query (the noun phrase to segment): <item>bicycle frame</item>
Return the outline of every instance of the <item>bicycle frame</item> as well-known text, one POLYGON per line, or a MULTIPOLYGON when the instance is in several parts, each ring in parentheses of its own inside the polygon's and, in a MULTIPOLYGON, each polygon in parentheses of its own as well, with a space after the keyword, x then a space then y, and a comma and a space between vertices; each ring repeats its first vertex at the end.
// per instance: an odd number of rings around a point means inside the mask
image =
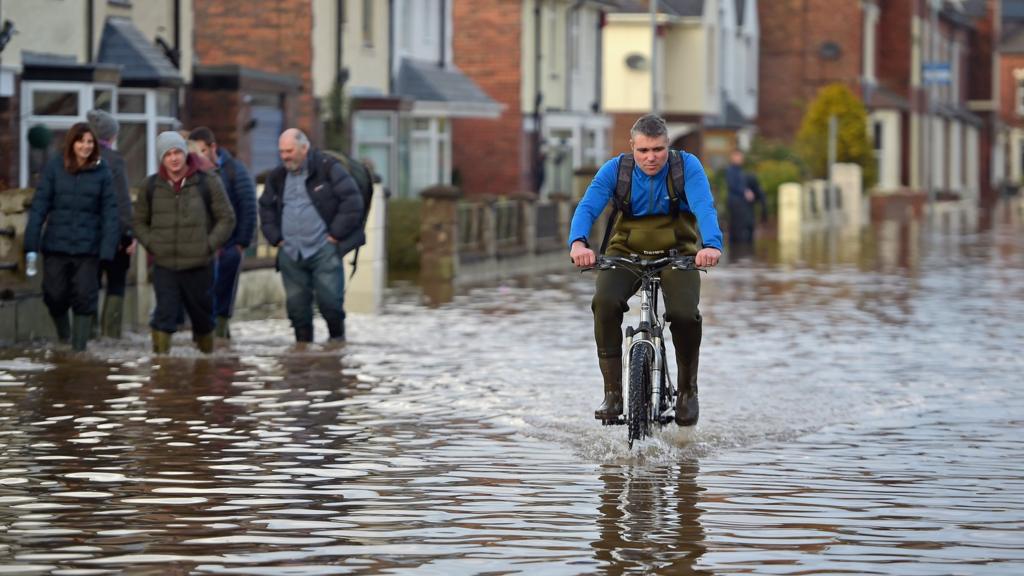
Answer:
POLYGON ((658 299, 661 284, 660 275, 663 270, 670 268, 680 270, 704 270, 696 267, 692 257, 679 257, 671 250, 667 256, 647 260, 637 255, 630 257, 600 256, 592 269, 605 270, 619 268, 626 269, 634 273, 640 281, 640 294, 639 325, 627 327, 624 351, 622 382, 630 382, 630 398, 627 416, 621 416, 616 420, 605 420, 604 424, 629 424, 629 445, 636 439, 648 436, 652 424, 662 425, 673 420, 675 390, 667 373, 664 339, 664 320, 658 315, 658 299), (633 360, 635 355, 641 362, 640 366, 647 366, 648 359, 633 352, 644 347, 650 347, 651 354, 649 368, 637 370, 641 377, 633 374, 633 360), (637 389, 641 391, 636 403, 634 397, 637 389))
POLYGON ((647 346, 651 348, 653 362, 651 370, 652 397, 650 418, 656 421, 660 419, 661 413, 663 388, 661 384, 666 361, 663 352, 663 337, 664 321, 658 316, 658 296, 660 292, 660 276, 645 273, 641 276, 639 324, 627 338, 623 361, 623 382, 627 381, 631 368, 631 361, 633 349, 640 346, 647 346))

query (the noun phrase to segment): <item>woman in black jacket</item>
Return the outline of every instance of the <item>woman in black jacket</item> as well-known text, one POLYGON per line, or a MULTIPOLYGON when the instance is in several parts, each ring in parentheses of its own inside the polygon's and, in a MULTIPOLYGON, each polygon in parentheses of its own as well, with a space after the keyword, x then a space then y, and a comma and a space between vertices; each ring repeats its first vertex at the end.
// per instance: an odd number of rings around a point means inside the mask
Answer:
POLYGON ((76 123, 67 133, 62 156, 53 158, 46 166, 33 199, 24 238, 25 252, 43 252, 43 295, 61 341, 71 340, 73 350, 84 350, 91 331, 92 319, 97 307, 99 261, 113 259, 119 237, 118 208, 110 170, 100 161, 100 150, 94 133, 86 123, 76 123), (75 315, 73 329, 68 317, 69 307, 75 315))

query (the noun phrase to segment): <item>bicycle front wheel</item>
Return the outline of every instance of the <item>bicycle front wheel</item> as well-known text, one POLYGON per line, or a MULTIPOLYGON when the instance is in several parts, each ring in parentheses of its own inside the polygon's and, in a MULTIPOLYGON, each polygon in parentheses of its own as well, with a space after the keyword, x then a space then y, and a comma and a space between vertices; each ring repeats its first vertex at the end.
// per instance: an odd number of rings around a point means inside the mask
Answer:
POLYGON ((635 440, 641 440, 650 435, 650 405, 652 388, 651 375, 651 367, 653 358, 652 347, 644 345, 632 347, 630 354, 628 416, 627 420, 628 428, 628 441, 630 449, 635 440))

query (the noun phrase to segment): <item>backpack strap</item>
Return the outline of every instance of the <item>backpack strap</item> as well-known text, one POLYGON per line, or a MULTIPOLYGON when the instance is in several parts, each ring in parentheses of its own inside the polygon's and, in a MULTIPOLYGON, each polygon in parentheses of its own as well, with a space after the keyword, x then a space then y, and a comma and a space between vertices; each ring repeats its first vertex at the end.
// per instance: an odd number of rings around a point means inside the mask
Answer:
POLYGON ((212 201, 212 195, 209 182, 211 175, 202 171, 197 172, 198 180, 198 186, 200 194, 207 212, 207 220, 210 228, 212 229, 213 220, 212 201))
POLYGON ((147 215, 147 223, 151 225, 152 224, 153 200, 156 184, 157 175, 154 174, 147 177, 145 191, 149 213, 147 215))
POLYGON ((679 205, 681 199, 685 197, 685 183, 683 159, 680 151, 673 150, 669 150, 669 176, 667 184, 669 189, 670 207, 670 213, 673 220, 678 217, 680 209, 679 205))
POLYGON ((632 173, 635 166, 635 160, 632 154, 620 154, 615 190, 612 200, 613 206, 607 222, 599 254, 604 255, 616 221, 620 212, 625 215, 631 215, 630 199, 631 195, 632 173))

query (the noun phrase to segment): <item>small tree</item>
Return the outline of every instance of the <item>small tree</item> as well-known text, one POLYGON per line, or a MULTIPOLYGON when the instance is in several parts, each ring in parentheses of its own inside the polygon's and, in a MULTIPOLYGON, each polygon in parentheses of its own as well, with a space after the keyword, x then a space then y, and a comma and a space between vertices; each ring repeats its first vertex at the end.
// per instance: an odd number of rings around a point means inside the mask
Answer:
POLYGON ((828 174, 828 125, 830 116, 836 116, 838 125, 837 134, 836 161, 854 163, 862 166, 865 189, 874 185, 877 177, 877 169, 873 154, 872 142, 869 137, 867 112, 859 98, 844 84, 835 83, 823 87, 806 112, 797 139, 797 148, 812 177, 826 178, 828 174))

